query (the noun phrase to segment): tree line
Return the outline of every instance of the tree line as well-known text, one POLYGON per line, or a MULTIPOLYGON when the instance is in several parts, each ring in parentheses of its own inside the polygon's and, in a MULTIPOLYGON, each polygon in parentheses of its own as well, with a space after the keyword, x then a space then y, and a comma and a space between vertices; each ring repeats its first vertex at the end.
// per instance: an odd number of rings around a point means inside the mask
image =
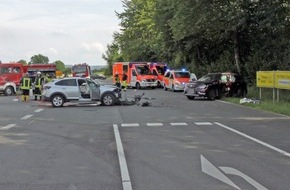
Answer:
POLYGON ((113 42, 107 45, 107 51, 103 55, 103 59, 108 63, 108 73, 112 72, 112 64, 117 61, 140 61, 153 62, 157 61, 166 62, 173 68, 186 68, 200 77, 209 72, 219 72, 230 71, 240 73, 246 78, 249 83, 255 83, 256 71, 263 70, 290 70, 290 4, 288 0, 184 0, 122 0, 124 11, 120 13, 116 12, 121 28, 120 32, 115 32, 113 36, 113 42))
MULTIPOLYGON (((22 63, 23 65, 32 64, 49 64, 49 59, 48 57, 41 54, 37 54, 39 55, 34 55, 31 57, 29 62, 25 61, 27 60, 22 59, 17 62, 18 63, 22 63)), ((52 63, 56 65, 56 69, 63 72, 65 74, 69 74, 71 72, 70 69, 71 68, 66 68, 64 63, 62 61, 59 60, 55 61, 52 63)))

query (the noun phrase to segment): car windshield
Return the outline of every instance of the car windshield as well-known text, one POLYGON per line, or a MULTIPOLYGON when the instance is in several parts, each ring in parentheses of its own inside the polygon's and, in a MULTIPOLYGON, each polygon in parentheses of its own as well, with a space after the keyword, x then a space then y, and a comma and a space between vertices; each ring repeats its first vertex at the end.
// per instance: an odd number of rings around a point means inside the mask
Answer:
POLYGON ((208 74, 204 76, 199 79, 198 80, 198 81, 203 82, 211 82, 217 80, 219 80, 220 75, 218 74, 208 74))
POLYGON ((152 74, 148 66, 146 65, 136 65, 136 68, 139 75, 151 75, 152 74))
POLYGON ((86 68, 87 69, 85 65, 77 65, 79 66, 74 66, 72 67, 72 71, 76 73, 82 73, 86 72, 86 68))
POLYGON ((186 72, 175 72, 175 78, 190 78, 190 73, 186 72))

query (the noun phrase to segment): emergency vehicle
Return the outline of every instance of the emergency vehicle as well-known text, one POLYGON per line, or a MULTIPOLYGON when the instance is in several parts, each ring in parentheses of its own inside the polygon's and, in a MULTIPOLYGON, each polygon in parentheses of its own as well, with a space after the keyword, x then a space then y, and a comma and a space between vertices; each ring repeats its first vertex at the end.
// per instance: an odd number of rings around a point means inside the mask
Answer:
POLYGON ((38 71, 39 71, 45 74, 55 75, 56 69, 56 68, 55 64, 36 64, 24 65, 20 63, 1 63, 0 66, 0 93, 3 93, 8 96, 8 95, 12 95, 16 93, 20 85, 20 81, 22 77, 23 77, 25 73, 28 73, 32 80, 34 79, 38 71))
POLYGON ((151 72, 149 67, 146 62, 115 62, 113 65, 113 73, 112 71, 113 77, 113 81, 115 84, 115 77, 117 74, 122 82, 122 75, 124 71, 127 76, 127 81, 128 87, 132 87, 138 89, 144 88, 146 87, 150 87, 153 89, 157 86, 156 77, 151 72))
POLYGON ((163 87, 165 91, 168 89, 172 89, 170 90, 174 92, 177 91, 183 91, 186 84, 190 82, 190 79, 191 75, 189 71, 181 70, 167 70, 165 74, 163 80, 163 87))
POLYGON ((163 81, 163 79, 164 75, 168 68, 167 63, 161 62, 151 62, 146 64, 150 65, 149 66, 151 73, 157 77, 156 79, 157 81, 157 87, 162 87, 163 81))
POLYGON ((91 68, 88 64, 84 63, 80 63, 82 64, 76 64, 71 67, 71 72, 73 77, 79 77, 90 78, 91 74, 91 68))

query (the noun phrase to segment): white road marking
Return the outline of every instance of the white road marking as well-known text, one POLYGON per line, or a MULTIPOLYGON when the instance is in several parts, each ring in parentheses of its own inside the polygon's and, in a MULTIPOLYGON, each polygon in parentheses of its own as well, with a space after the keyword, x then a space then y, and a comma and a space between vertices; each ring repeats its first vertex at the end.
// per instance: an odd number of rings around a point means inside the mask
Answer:
POLYGON ((25 120, 33 116, 34 115, 27 115, 23 117, 22 116, 21 120, 25 120))
POLYGON ((249 139, 259 144, 269 148, 284 155, 288 157, 290 157, 290 153, 287 152, 271 145, 257 139, 246 134, 231 128, 225 125, 221 124, 217 122, 213 122, 217 125, 223 128, 233 132, 239 135, 249 139))
POLYGON ((203 172, 229 185, 239 190, 241 189, 235 184, 226 176, 220 171, 211 163, 204 157, 201 154, 201 164, 202 172, 203 172))
POLYGON ((8 125, 7 125, 1 128, 1 130, 7 130, 16 126, 16 124, 10 124, 8 125))
POLYGON ((241 177, 253 186, 258 190, 269 190, 257 182, 253 179, 236 169, 235 168, 227 167, 219 167, 223 172, 227 174, 239 176, 241 177))
POLYGON ((44 110, 42 109, 38 109, 33 112, 40 112, 44 110))
POLYGON ((122 127, 137 127, 141 126, 137 123, 129 123, 125 124, 121 124, 122 127))
POLYGON ((163 124, 161 123, 147 123, 147 126, 163 126, 163 124))
POLYGON ((14 99, 12 100, 14 101, 18 101, 20 99, 16 98, 14 99))
POLYGON ((117 125, 115 124, 113 125, 116 142, 117 150, 118 154, 119 162, 121 173, 122 182, 123 186, 123 190, 132 190, 132 187, 130 179, 129 173, 125 156, 121 139, 119 130, 117 125))
POLYGON ((175 126, 187 126, 189 124, 185 123, 170 123, 170 125, 175 126))
POLYGON ((214 125, 210 122, 195 122, 196 125, 214 125))

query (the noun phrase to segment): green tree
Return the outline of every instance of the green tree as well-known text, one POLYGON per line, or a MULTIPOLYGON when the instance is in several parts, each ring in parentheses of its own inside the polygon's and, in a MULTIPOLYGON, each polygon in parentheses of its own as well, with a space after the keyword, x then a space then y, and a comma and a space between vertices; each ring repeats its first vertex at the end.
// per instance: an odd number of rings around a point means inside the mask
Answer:
POLYGON ((45 64, 49 63, 49 61, 48 57, 45 56, 41 54, 36 55, 32 56, 30 61, 29 64, 45 64))
POLYGON ((59 70, 63 72, 65 72, 65 69, 66 71, 65 65, 62 61, 58 60, 53 63, 56 65, 56 69, 59 70))
POLYGON ((107 75, 111 75, 112 73, 112 66, 114 62, 119 62, 124 61, 122 54, 120 54, 120 50, 118 44, 113 42, 112 44, 108 45, 107 44, 107 48, 106 52, 102 56, 103 59, 106 60, 107 64, 107 68, 104 74, 107 75))
POLYGON ((28 65, 27 64, 26 60, 21 59, 21 60, 18 61, 18 63, 20 63, 24 65, 28 65))

